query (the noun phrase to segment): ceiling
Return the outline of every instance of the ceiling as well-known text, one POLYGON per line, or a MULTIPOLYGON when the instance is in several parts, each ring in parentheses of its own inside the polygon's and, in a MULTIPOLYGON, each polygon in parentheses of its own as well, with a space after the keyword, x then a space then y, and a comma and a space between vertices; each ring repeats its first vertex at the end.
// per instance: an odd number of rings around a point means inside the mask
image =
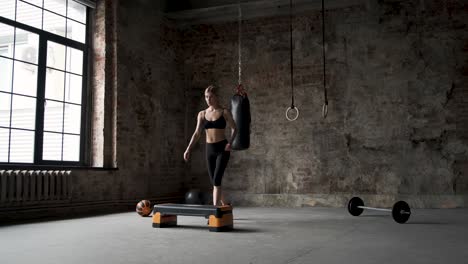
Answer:
POLYGON ((243 1, 235 0, 175 0, 177 1, 171 0, 165 0, 165 12, 169 13, 170 12, 176 12, 186 10, 201 9, 206 8, 219 7, 229 5, 236 5, 240 2, 241 3, 254 2, 260 0, 241 0, 243 1))
MULTIPOLYGON (((166 17, 175 21, 180 26, 208 23, 219 23, 239 20, 239 7, 241 10, 243 20, 261 17, 281 16, 288 15, 290 11, 290 0, 198 0, 165 0, 163 9, 166 17)), ((313 10, 322 10, 322 0, 292 0, 292 10, 293 14, 298 13, 302 13, 313 10)), ((356 5, 366 5, 367 0, 325 0, 325 10, 336 8, 341 8, 356 5)))

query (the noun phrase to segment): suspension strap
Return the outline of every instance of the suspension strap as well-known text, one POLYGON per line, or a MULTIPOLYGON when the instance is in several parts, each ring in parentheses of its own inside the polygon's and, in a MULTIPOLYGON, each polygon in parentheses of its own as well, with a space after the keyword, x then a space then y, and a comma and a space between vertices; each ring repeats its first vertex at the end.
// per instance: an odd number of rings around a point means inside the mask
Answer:
POLYGON ((325 48, 325 22, 324 15, 325 17, 324 4, 324 0, 322 0, 322 45, 323 65, 323 82, 324 100, 324 104, 322 110, 322 114, 323 118, 326 118, 328 113, 328 102, 326 84, 326 67, 325 48))
POLYGON ((292 30, 292 0, 290 0, 290 74, 291 98, 291 108, 294 108, 294 94, 293 75, 293 49, 292 30))
POLYGON ((240 3, 240 0, 238 2, 238 85, 241 85, 242 81, 242 63, 241 42, 242 36, 241 38, 242 32, 241 28, 242 20, 242 11, 240 3))
POLYGON ((290 75, 291 81, 290 79, 291 85, 291 105, 286 111, 286 116, 287 120, 292 121, 296 120, 297 119, 299 115, 299 111, 297 107, 295 107, 294 102, 294 93, 293 72, 293 53, 292 26, 292 0, 290 0, 290 51, 290 75), (290 118, 289 113, 293 111, 297 112, 291 117, 290 118))

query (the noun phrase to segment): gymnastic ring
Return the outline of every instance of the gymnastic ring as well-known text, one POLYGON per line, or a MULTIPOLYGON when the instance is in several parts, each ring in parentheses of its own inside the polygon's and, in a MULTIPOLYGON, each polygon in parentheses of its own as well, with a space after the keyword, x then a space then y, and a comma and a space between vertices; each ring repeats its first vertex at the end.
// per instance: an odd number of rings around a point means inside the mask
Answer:
POLYGON ((324 104, 322 108, 322 117, 325 118, 327 117, 328 111, 328 104, 324 104))
POLYGON ((292 107, 288 107, 288 109, 286 111, 286 116, 287 120, 291 121, 295 121, 298 117, 299 115, 299 111, 297 107, 293 106, 292 107), (288 113, 292 110, 296 110, 296 116, 294 118, 290 118, 288 115, 288 113))

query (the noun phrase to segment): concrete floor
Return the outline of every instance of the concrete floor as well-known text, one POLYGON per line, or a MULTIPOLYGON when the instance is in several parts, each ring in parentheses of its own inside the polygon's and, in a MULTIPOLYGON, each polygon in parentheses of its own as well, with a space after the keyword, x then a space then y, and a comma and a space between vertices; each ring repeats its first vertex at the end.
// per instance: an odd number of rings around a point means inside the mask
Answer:
POLYGON ((37 263, 58 264, 69 263, 159 263, 269 263, 360 263, 468 263, 468 209, 415 209, 407 224, 397 224, 384 212, 367 211, 357 218, 349 215, 345 208, 239 208, 234 208, 234 219, 235 231, 227 233, 208 232, 205 218, 199 217, 178 216, 179 227, 161 229, 151 228, 152 217, 143 218, 134 213, 124 213, 91 217, 6 226, 0 227, 0 264, 37 263))

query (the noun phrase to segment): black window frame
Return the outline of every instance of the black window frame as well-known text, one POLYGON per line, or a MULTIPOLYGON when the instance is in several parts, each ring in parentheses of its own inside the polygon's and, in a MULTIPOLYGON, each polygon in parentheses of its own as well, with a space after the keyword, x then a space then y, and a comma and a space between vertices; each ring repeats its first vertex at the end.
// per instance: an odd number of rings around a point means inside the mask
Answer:
MULTIPOLYGON (((86 21, 85 42, 83 43, 58 35, 0 16, 0 23, 15 27, 19 29, 38 34, 39 38, 38 63, 36 104, 35 126, 34 147, 34 157, 32 163, 20 162, 0 162, 0 169, 5 168, 34 168, 34 166, 49 166, 72 167, 85 167, 87 164, 87 152, 89 149, 87 142, 88 138, 89 115, 88 114, 88 102, 90 90, 90 86, 88 80, 90 74, 89 55, 92 27, 91 8, 86 5, 86 21), (44 117, 45 93, 47 61, 47 43, 49 40, 62 45, 83 51, 82 86, 81 111, 80 146, 79 161, 63 161, 43 160, 44 117)), ((8 156, 9 158, 11 140, 8 146, 8 156)), ((62 140, 62 147, 61 151, 63 160, 63 137, 62 140)), ((14 58, 0 57, 20 61, 14 58)), ((61 135, 67 135, 62 130, 61 135)), ((42 8, 43 12, 49 10, 42 8)), ((16 15, 16 4, 15 6, 15 17, 16 15)), ((75 21, 73 18, 67 18, 75 21)), ((13 90, 11 94, 14 95, 13 90)))

